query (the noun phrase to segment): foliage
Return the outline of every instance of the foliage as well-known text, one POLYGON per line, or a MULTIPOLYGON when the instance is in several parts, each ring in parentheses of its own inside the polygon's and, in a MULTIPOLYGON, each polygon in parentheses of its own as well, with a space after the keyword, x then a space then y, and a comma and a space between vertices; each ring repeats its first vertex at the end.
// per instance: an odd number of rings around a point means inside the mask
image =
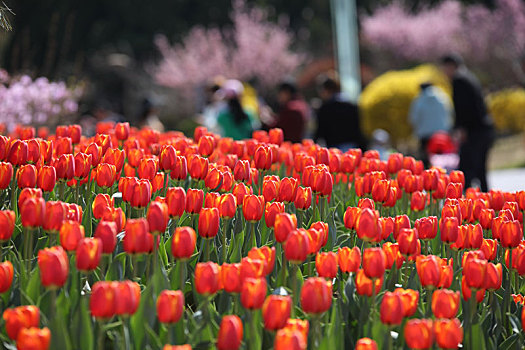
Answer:
POLYGON ((76 112, 78 107, 77 102, 80 94, 80 90, 70 90, 64 82, 50 82, 47 78, 43 77, 32 80, 29 76, 25 75, 18 77, 11 77, 4 71, 0 69, 0 123, 4 124, 8 130, 12 130, 16 124, 29 124, 40 125, 56 123, 60 117, 72 114, 76 112))
POLYGON ((446 92, 450 94, 450 85, 446 79, 436 67, 431 65, 422 65, 412 69, 386 72, 375 79, 365 88, 361 95, 359 103, 363 128, 365 133, 370 134, 374 129, 381 128, 387 130, 391 135, 394 141, 401 140, 410 136, 412 131, 408 119, 408 115, 411 102, 418 95, 421 83, 429 81, 440 87, 446 92))
POLYGON ((256 79, 265 87, 269 87, 275 84, 295 70, 303 60, 302 56, 292 51, 293 36, 288 32, 286 26, 270 22, 266 12, 260 8, 256 7, 248 9, 244 1, 235 1, 231 15, 233 26, 231 31, 214 28, 206 29, 199 26, 192 29, 179 45, 170 46, 165 36, 160 36, 156 39, 156 43, 162 55, 162 59, 156 69, 155 76, 159 84, 176 88, 182 88, 186 91, 191 91, 216 76, 221 75, 246 81, 256 79))
POLYGON ((515 88, 513 89, 506 89, 489 94, 486 98, 487 104, 490 112, 498 129, 506 131, 525 131, 525 89, 521 88, 515 88))

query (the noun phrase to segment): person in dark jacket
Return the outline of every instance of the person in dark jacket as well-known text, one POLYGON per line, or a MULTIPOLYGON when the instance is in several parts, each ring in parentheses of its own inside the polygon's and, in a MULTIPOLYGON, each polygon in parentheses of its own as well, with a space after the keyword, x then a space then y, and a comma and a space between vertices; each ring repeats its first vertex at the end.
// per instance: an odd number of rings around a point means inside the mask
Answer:
POLYGON ((460 56, 453 54, 442 57, 441 62, 442 70, 451 81, 453 90, 453 101, 455 113, 455 118, 454 133, 460 144, 460 162, 459 166, 460 170, 464 172, 466 188, 471 186, 473 180, 477 179, 480 185, 480 189, 485 192, 488 190, 486 174, 486 166, 488 153, 494 140, 494 131, 492 119, 488 113, 482 92, 481 86, 477 78, 468 70, 460 56))
POLYGON ((356 147, 365 148, 365 141, 360 129, 359 114, 357 105, 350 102, 342 96, 339 83, 335 80, 331 78, 326 78, 322 83, 320 89, 320 96, 323 102, 317 113, 317 129, 314 139, 316 142, 320 139, 324 140, 327 147, 335 147, 341 149, 343 152, 351 148, 356 147))
POLYGON ((306 103, 301 97, 294 83, 284 82, 279 85, 277 98, 279 103, 279 109, 276 118, 275 123, 272 127, 282 128, 284 135, 284 140, 296 143, 301 142, 304 137, 306 127, 309 116, 309 109, 306 103))

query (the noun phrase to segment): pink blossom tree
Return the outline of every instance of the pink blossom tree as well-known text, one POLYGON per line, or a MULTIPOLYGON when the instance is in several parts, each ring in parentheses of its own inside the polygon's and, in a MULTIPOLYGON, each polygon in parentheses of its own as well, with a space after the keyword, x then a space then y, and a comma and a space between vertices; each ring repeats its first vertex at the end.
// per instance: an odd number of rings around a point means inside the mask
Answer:
POLYGON ((248 8, 243 0, 234 0, 231 16, 234 27, 230 30, 198 27, 193 28, 179 44, 170 45, 165 36, 156 37, 156 44, 162 56, 161 60, 154 69, 154 75, 157 82, 162 85, 174 88, 184 88, 184 92, 192 92, 193 88, 211 80, 214 76, 221 75, 246 81, 253 78, 257 78, 263 87, 270 87, 278 82, 285 76, 292 74, 304 60, 304 56, 292 51, 293 36, 283 24, 270 22, 266 12, 260 8, 248 8))
POLYGON ((489 9, 480 5, 463 6, 456 0, 447 0, 440 4, 431 8, 424 9, 417 13, 411 13, 399 2, 395 2, 383 8, 378 9, 373 15, 362 18, 362 26, 363 38, 371 45, 385 49, 403 58, 413 60, 430 60, 448 52, 454 51, 462 54, 470 61, 479 62, 494 60, 512 62, 525 52, 525 3, 521 0, 496 0, 496 5, 494 9, 489 9))

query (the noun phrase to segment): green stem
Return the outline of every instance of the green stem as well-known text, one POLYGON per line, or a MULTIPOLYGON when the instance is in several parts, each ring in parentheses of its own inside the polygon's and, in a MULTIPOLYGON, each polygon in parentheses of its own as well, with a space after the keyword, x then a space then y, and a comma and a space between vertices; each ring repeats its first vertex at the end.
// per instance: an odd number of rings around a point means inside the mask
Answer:
POLYGON ((105 349, 104 344, 105 346, 105 333, 103 327, 103 323, 102 321, 98 321, 97 325, 98 325, 97 345, 97 349, 105 349))
POLYGON ((180 265, 179 274, 179 288, 184 294, 184 289, 186 277, 186 261, 184 260, 179 260, 177 261, 180 265))
POLYGON ((210 239, 206 238, 204 238, 204 261, 206 262, 210 260, 210 239))
POLYGON ((229 226, 230 219, 225 218, 224 220, 223 218, 223 225, 222 234, 221 239, 222 237, 221 257, 221 262, 223 265, 226 261, 227 257, 227 249, 226 242, 227 230, 229 226))
POLYGON ((298 302, 298 298, 297 273, 298 265, 292 262, 291 267, 291 272, 290 281, 291 285, 290 287, 292 291, 293 300, 292 311, 292 316, 295 316, 295 306, 297 306, 298 302))

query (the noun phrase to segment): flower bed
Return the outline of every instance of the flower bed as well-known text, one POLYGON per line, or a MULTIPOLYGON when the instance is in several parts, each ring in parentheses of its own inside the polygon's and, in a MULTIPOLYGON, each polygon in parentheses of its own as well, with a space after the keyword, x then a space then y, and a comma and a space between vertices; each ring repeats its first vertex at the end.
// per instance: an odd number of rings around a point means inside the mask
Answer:
POLYGON ((0 136, 0 174, 2 262, 0 266, 0 288, 4 322, 0 336, 5 349, 208 349, 378 349, 431 348, 502 349, 521 348, 525 343, 522 329, 525 258, 523 238, 524 191, 516 193, 464 191, 464 175, 457 170, 448 174, 437 168, 425 170, 421 162, 395 153, 385 162, 379 160, 378 152, 353 149, 344 154, 337 150, 323 148, 308 140, 292 145, 284 142, 281 129, 253 133, 253 139, 236 141, 208 133, 205 128, 197 128, 192 139, 177 132, 158 133, 148 129, 138 130, 123 124, 99 124, 97 136, 84 138, 78 125, 60 126, 46 139, 35 138, 35 129, 21 126, 11 137, 0 136))

